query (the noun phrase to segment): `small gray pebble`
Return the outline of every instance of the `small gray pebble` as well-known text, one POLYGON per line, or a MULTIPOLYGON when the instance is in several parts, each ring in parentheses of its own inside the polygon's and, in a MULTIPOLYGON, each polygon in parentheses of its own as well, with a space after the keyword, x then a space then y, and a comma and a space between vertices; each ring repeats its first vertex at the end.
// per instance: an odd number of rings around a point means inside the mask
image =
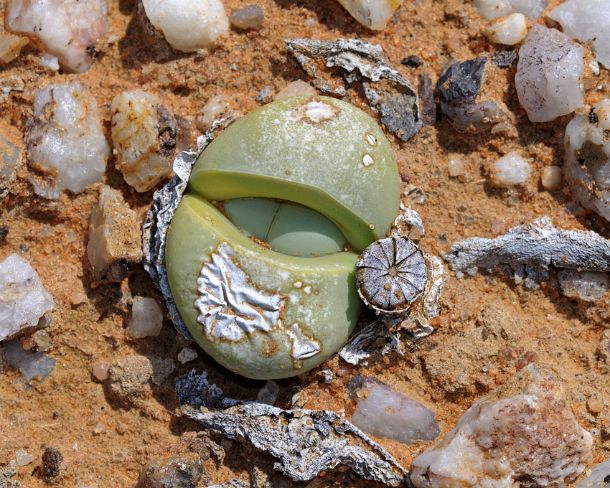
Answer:
POLYGON ((273 95, 273 93, 270 87, 266 86, 258 93, 256 97, 256 101, 266 103, 272 101, 273 95))
POLYGON ((252 29, 257 30, 261 28, 264 20, 264 11, 259 5, 248 5, 234 11, 230 16, 230 22, 232 26, 238 29, 252 29))

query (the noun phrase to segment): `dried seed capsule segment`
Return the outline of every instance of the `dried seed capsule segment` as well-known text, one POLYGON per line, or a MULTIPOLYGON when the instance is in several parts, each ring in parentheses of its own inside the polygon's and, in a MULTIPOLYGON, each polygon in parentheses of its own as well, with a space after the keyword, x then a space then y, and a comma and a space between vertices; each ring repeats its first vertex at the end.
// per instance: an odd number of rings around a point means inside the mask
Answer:
POLYGON ((394 236, 377 241, 367 248, 356 265, 356 275, 359 294, 365 303, 370 307, 376 310, 387 313, 400 313, 406 311, 409 307, 424 291, 427 281, 427 272, 424 256, 420 249, 410 240, 401 236, 394 236))

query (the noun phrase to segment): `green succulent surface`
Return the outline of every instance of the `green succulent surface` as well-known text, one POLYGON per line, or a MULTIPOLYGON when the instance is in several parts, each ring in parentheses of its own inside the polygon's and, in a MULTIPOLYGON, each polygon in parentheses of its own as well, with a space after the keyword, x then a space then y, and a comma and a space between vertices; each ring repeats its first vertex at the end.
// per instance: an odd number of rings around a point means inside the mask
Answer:
MULTIPOLYGON (((172 294, 183 319, 196 341, 218 362, 233 372, 255 379, 272 379, 290 377, 307 371, 323 362, 346 342, 356 323, 361 303, 355 287, 355 254, 345 252, 321 257, 311 258, 288 256, 263 247, 242 234, 217 208, 199 197, 186 194, 176 211, 167 237, 166 264, 172 294), (232 250, 231 260, 246 274, 249 286, 266 296, 277 297, 278 320, 262 325, 259 330, 239 336, 235 340, 226 338, 222 331, 198 322, 200 311, 193 305, 199 297, 197 282, 205 265, 218 259, 220 245, 228 246, 232 250), (291 331, 296 324, 304 337, 319 344, 320 351, 309 358, 302 360, 293 355, 294 340, 291 331)), ((224 312, 229 315, 235 312, 224 306, 224 312)), ((223 293, 230 293, 229 283, 223 293)), ((251 314, 257 313, 255 305, 251 314)))
POLYGON ((218 201, 244 197, 266 197, 294 202, 319 212, 336 224, 356 251, 362 251, 372 242, 385 236, 398 212, 400 180, 390 144, 380 128, 368 114, 347 103, 327 97, 303 98, 297 97, 268 104, 238 120, 221 133, 201 155, 195 165, 189 183, 191 190, 205 198, 218 201))
POLYGON ((343 347, 356 324, 361 305, 356 288, 355 273, 356 253, 386 235, 398 211, 400 181, 390 145, 375 121, 362 111, 342 101, 325 97, 295 97, 266 105, 240 119, 223 131, 201 154, 193 168, 187 191, 174 214, 167 236, 165 258, 170 287, 180 315, 196 341, 216 361, 235 373, 254 379, 275 379, 295 376, 316 367, 343 347))

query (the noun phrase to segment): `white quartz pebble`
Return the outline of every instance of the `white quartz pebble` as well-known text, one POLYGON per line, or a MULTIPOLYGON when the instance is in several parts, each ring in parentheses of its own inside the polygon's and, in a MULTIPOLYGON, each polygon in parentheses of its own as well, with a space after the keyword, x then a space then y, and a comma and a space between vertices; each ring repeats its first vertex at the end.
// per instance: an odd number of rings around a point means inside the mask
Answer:
POLYGON ((436 438, 440 431, 434 412, 419 402, 401 393, 395 391, 388 386, 380 382, 365 378, 361 384, 356 388, 356 393, 359 398, 355 411, 352 417, 352 423, 364 431, 378 437, 385 437, 397 440, 402 443, 409 444, 422 440, 432 440, 436 438))
POLYGON ((515 12, 523 14, 532 19, 538 19, 548 4, 548 0, 510 0, 511 5, 515 12))
POLYGON ((275 100, 280 100, 294 96, 315 96, 317 93, 316 89, 308 83, 301 80, 297 80, 292 82, 280 90, 274 97, 275 100))
POLYGON ((474 0, 474 4, 481 16, 489 20, 508 15, 512 13, 518 13, 523 14, 532 19, 538 19, 548 4, 548 0, 474 0))
POLYGON ((16 35, 8 34, 0 34, 0 66, 4 64, 8 64, 19 56, 23 47, 25 47, 29 42, 29 38, 16 35))
POLYGON ((381 30, 385 27, 397 8, 402 4, 403 0, 337 0, 358 22, 372 30, 381 30))
POLYGON ((411 480, 417 488, 445 488, 468 487, 509 488, 521 486, 541 487, 546 486, 569 486, 583 471, 592 458, 592 436, 578 424, 565 398, 557 377, 550 369, 531 364, 521 371, 516 378, 504 385, 491 396, 478 401, 459 420, 456 427, 436 446, 417 457, 411 466, 411 480), (520 484, 527 479, 527 485, 520 484))
POLYGON ((593 467, 593 468, 589 476, 588 476, 577 484, 575 488, 607 488, 610 483, 606 480, 610 479, 610 458, 604 462, 593 467))
POLYGON ((498 17, 505 16, 513 12, 513 8, 509 0, 474 0, 474 4, 478 11, 481 16, 489 20, 494 19, 498 17))
POLYGON ((449 158, 448 163, 448 173, 451 178, 465 179, 467 172, 466 164, 463 157, 459 155, 454 155, 449 158))
POLYGON ((16 451, 15 456, 15 461, 18 467, 19 466, 25 466, 29 464, 35 459, 34 456, 28 453, 24 450, 21 450, 21 449, 16 451))
POLYGON ((610 129, 610 99, 604 99, 592 108, 588 115, 579 115, 573 118, 567 126, 565 136, 566 158, 564 169, 565 178, 570 185, 573 195, 580 204, 586 208, 594 211, 610 222, 610 140, 608 136, 610 129))
POLYGON ((486 36, 494 43, 511 46, 519 43, 527 36, 527 23, 524 15, 519 13, 514 13, 494 23, 487 28, 485 32, 486 36))
POLYGON ((543 187, 547 190, 553 191, 559 188, 561 184, 562 180, 562 171, 561 167, 557 166, 548 166, 543 169, 541 177, 541 182, 543 187))
POLYGON ((240 8, 234 11, 229 18, 231 25, 238 29, 259 29, 262 27, 264 20, 264 10, 259 5, 251 4, 240 8))
POLYGON ((95 365, 94 365, 92 369, 92 374, 98 381, 102 382, 107 380, 109 376, 109 370, 110 366, 107 364, 103 363, 99 363, 95 365))
POLYGON ((156 337, 160 334, 163 323, 163 313, 159 305, 153 298, 147 297, 134 297, 132 307, 132 315, 127 330, 128 334, 134 338, 156 337))
POLYGON ((141 90, 122 92, 114 98, 111 104, 112 122, 112 140, 116 156, 116 167, 123 174, 125 181, 139 192, 146 192, 153 188, 161 181, 171 175, 178 131, 177 124, 173 116, 161 105, 161 101, 155 96, 141 90))
POLYGON ((592 42, 599 62, 603 64, 606 68, 610 68, 610 0, 567 0, 549 13, 550 18, 561 24, 563 31, 571 37, 584 42, 592 42))
POLYGON ((583 106, 584 98, 582 81, 584 49, 558 30, 535 25, 531 30, 525 42, 519 50, 519 59, 515 81, 518 97, 521 104, 527 112, 529 119, 533 122, 545 122, 553 120, 559 116, 568 114, 583 106))
POLYGON ((66 84, 52 84, 36 92, 34 106, 34 119, 29 121, 26 135, 29 163, 39 169, 51 175, 54 181, 54 186, 58 191, 67 189, 79 193, 89 185, 101 180, 105 172, 107 159, 110 153, 110 149, 103 132, 96 102, 78 81, 66 84))
POLYGON ((52 310, 54 306, 53 298, 44 288, 36 272, 27 261, 16 254, 12 254, 0 262, 0 341, 15 335, 24 329, 37 326, 43 315, 52 310))
POLYGON ((106 34, 108 29, 108 8, 106 0, 7 0, 6 5, 6 17, 5 22, 8 30, 32 37, 42 49, 57 57, 62 67, 69 71, 80 73, 86 71, 92 64, 92 52, 98 40, 106 34))
POLYGON ((180 351, 177 356, 178 361, 182 364, 185 364, 191 361, 192 361, 198 357, 198 353, 194 349, 187 347, 183 347, 180 351))
POLYGON ((228 105, 223 96, 212 96, 202 108, 201 113, 196 119, 195 123, 198 130, 204 132, 211 128, 214 122, 222 117, 228 109, 228 105))
POLYGON ((229 21, 221 0, 142 0, 146 15, 153 26, 162 32, 166 40, 173 48, 185 52, 193 52, 203 49, 213 47, 216 43, 219 37, 227 33, 229 29, 229 21))
POLYGON ((492 177, 495 184, 502 187, 509 187, 526 183, 530 176, 532 171, 528 162, 516 152, 511 152, 498 160, 493 164, 492 171, 492 177))

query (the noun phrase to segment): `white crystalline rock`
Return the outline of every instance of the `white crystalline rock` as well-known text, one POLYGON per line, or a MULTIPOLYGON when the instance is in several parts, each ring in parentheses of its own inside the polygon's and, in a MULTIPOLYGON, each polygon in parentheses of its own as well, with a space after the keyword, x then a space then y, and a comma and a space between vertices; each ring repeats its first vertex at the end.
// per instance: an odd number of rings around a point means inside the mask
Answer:
POLYGON ((402 4, 403 0, 338 0, 341 5, 361 24, 373 30, 381 30, 386 27, 388 22, 398 7, 402 4))
POLYGON ((417 488, 443 488, 466 487, 493 488, 515 488, 521 486, 564 486, 574 481, 592 459, 592 436, 577 423, 570 407, 566 402, 556 376, 551 370, 530 364, 513 379, 492 395, 477 402, 467 411, 454 428, 438 445, 417 457, 411 466, 411 480, 417 488), (527 485, 520 484, 527 479, 527 485))
POLYGON ((532 19, 538 19, 548 4, 548 0, 509 0, 515 12, 523 14, 532 19))
POLYGON ((527 23, 524 15, 519 13, 514 13, 494 23, 487 28, 485 32, 486 35, 492 42, 511 46, 519 43, 527 36, 527 23))
POLYGON ((139 192, 145 192, 151 190, 162 180, 170 176, 173 172, 172 168, 176 144, 177 127, 173 118, 167 110, 163 108, 159 99, 152 94, 139 90, 120 93, 114 98, 111 104, 112 122, 112 140, 117 158, 117 168, 123 175, 127 183, 139 192))
POLYGON ((591 472, 589 476, 588 476, 576 485, 576 488, 608 488, 610 484, 606 479, 610 476, 610 458, 604 462, 594 467, 591 472))
POLYGON ((197 117, 196 122, 197 129, 205 133, 213 124, 213 122, 222 117, 228 109, 228 104, 224 97, 220 96, 212 96, 203 107, 201 111, 201 115, 197 117))
POLYGON ((583 106, 584 96, 582 83, 584 48, 575 43, 566 35, 555 29, 550 29, 537 24, 531 30, 526 40, 519 52, 519 59, 515 81, 518 97, 521 104, 527 112, 529 119, 533 122, 545 122, 553 120, 559 116, 568 114, 583 106))
POLYGON ((229 21, 221 0, 142 0, 143 5, 146 15, 153 26, 162 32, 166 40, 173 48, 185 52, 194 52, 200 49, 209 48, 215 45, 219 37, 227 33, 229 29, 229 21))
POLYGON ((565 136, 566 158, 564 169, 565 178, 570 183, 572 192, 577 201, 584 207, 596 212, 610 222, 610 140, 608 136, 610 129, 610 99, 605 99, 593 107, 588 116, 575 116, 567 126, 565 136))
POLYGON ((357 394, 360 398, 352 418, 352 423, 364 431, 378 437, 385 437, 397 440, 402 443, 409 444, 422 440, 434 440, 440 432, 439 426, 435 418, 435 413, 419 402, 405 395, 395 391, 385 384, 369 379, 364 379, 363 383, 356 388, 357 394))
POLYGON ((95 46, 97 41, 107 33, 108 27, 108 8, 106 0, 7 0, 6 5, 5 23, 8 30, 29 36, 37 42, 42 50, 46 51, 57 57, 62 67, 70 71, 80 73, 90 68, 92 62, 91 51, 95 46))
POLYGON ((278 92, 274 97, 275 100, 280 100, 295 96, 315 96, 317 93, 316 89, 308 83, 301 80, 297 80, 292 82, 278 92))
POLYGON ((531 174, 532 170, 528 162, 516 152, 511 152, 495 162, 492 168, 492 176, 495 184, 504 187, 519 185, 526 183, 531 174))
POLYGON ((76 193, 80 192, 88 186, 101 180, 106 168, 106 162, 111 151, 103 133, 95 99, 91 97, 79 82, 72 83, 50 85, 36 92, 34 107, 34 119, 29 122, 26 135, 29 163, 41 170, 54 175, 55 188, 59 190, 67 189, 76 193))
POLYGON ((481 16, 489 20, 508 15, 512 13, 518 13, 523 14, 532 19, 538 19, 548 4, 548 0, 474 0, 474 4, 481 16))
POLYGON ((60 66, 59 61, 57 57, 51 54, 47 53, 43 53, 40 58, 40 63, 43 67, 52 71, 59 71, 60 66))
POLYGON ((54 302, 51 296, 44 288, 36 272, 29 263, 16 254, 12 254, 0 262, 0 341, 15 335, 23 329, 37 326, 44 314, 52 310, 54 306, 54 302))
POLYGON ((159 305, 153 298, 147 297, 134 297, 132 307, 132 315, 127 330, 128 334, 134 338, 156 337, 160 334, 163 324, 163 313, 159 305))
POLYGON ((185 364, 191 361, 192 361, 198 357, 198 353, 194 349, 187 347, 183 347, 180 351, 177 356, 178 361, 182 364, 185 364))
POLYGON ((563 31, 571 37, 584 42, 592 42, 599 62, 603 64, 606 68, 610 68, 610 0, 567 0, 549 13, 548 17, 561 24, 563 31))
POLYGON ((478 11, 481 16, 489 20, 499 17, 508 15, 513 12, 512 6, 509 0, 474 0, 474 4, 478 11))

